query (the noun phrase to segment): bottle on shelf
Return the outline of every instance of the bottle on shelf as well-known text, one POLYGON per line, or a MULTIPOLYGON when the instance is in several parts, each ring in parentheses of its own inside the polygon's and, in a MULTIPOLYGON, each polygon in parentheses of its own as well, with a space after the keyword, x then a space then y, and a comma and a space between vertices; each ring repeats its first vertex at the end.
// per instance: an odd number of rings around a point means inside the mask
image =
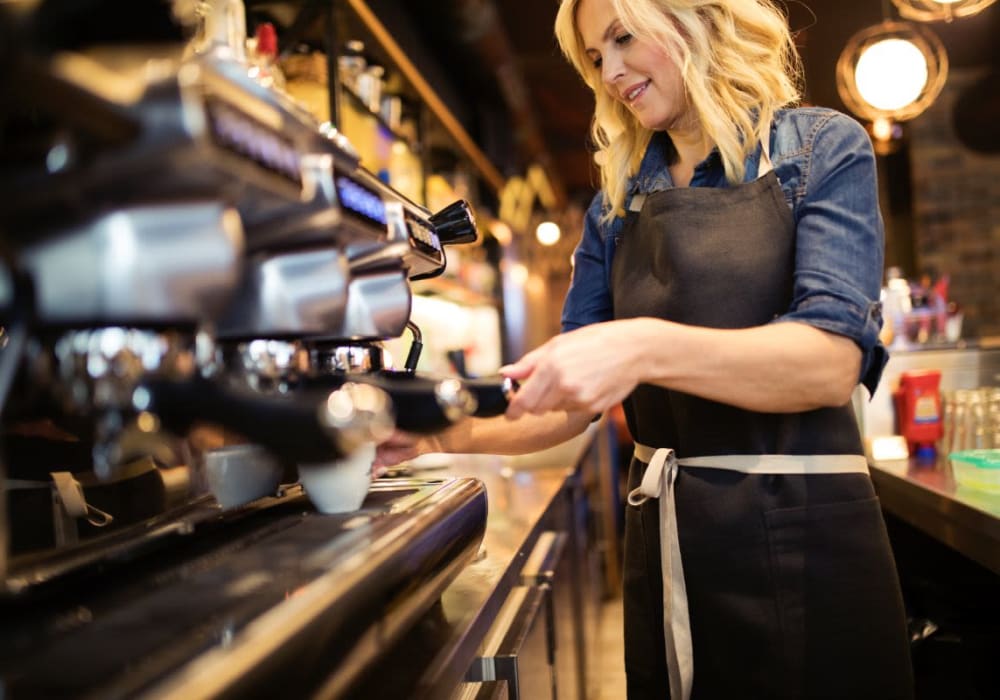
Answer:
POLYGON ((387 167, 387 174, 389 184, 413 201, 423 205, 423 175, 420 160, 406 144, 395 140, 391 145, 387 167))
POLYGON ((357 93, 363 103, 367 106, 368 110, 375 114, 380 114, 381 108, 381 100, 385 71, 384 67, 377 64, 368 64, 358 79, 357 93))
POLYGON ((285 77, 277 61, 278 52, 276 31, 272 23, 265 22, 258 25, 255 31, 255 39, 251 55, 249 75, 265 87, 281 90, 285 88, 285 77))
POLYGON ((247 38, 245 20, 246 10, 242 0, 216 0, 210 3, 200 3, 199 8, 200 21, 197 34, 188 46, 186 51, 201 55, 209 54, 222 59, 246 63, 247 59, 245 45, 247 38))
POLYGON ((381 98, 380 114, 384 123, 394 132, 398 132, 400 128, 402 117, 402 99, 399 95, 391 94, 383 94, 381 98))
POLYGON ((901 269, 897 267, 890 267, 886 274, 886 284, 881 293, 885 322, 889 330, 888 345, 897 349, 904 348, 909 345, 906 333, 906 320, 912 309, 909 283, 902 275, 901 269))
POLYGON ((367 66, 367 62, 364 56, 364 43, 359 40, 350 40, 345 43, 343 52, 338 58, 338 76, 342 86, 359 95, 359 81, 367 66))

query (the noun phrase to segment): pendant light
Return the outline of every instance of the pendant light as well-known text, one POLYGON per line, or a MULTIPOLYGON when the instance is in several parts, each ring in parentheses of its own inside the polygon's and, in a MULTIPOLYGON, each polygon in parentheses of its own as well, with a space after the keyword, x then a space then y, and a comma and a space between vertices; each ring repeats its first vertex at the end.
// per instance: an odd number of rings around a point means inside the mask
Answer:
POLYGON ((904 121, 914 118, 926 109, 940 93, 947 77, 948 59, 944 47, 938 38, 927 26, 887 20, 878 25, 867 28, 851 37, 841 54, 837 66, 837 88, 841 98, 852 112, 868 121, 885 120, 892 122, 904 121))
POLYGON ((956 18, 968 17, 977 14, 996 1, 994 0, 892 0, 902 17, 922 22, 941 21, 949 22, 956 18))

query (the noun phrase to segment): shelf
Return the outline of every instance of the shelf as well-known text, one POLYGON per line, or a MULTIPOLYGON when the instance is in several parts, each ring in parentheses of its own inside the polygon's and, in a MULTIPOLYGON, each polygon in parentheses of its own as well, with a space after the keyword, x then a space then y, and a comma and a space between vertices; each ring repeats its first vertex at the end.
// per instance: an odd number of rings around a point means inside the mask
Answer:
MULTIPOLYGON (((282 26, 280 41, 288 48, 301 41, 322 45, 326 55, 327 74, 337 71, 338 40, 334 17, 337 7, 345 7, 356 21, 411 89, 411 96, 417 99, 447 134, 454 146, 499 198, 507 180, 472 138, 364 0, 271 0, 244 0, 246 8, 265 12, 282 26)), ((397 132, 392 132, 395 137, 403 136, 412 148, 412 140, 397 132)), ((337 93, 347 93, 349 89, 338 84, 337 93)), ((327 81, 328 85, 336 76, 328 75, 327 81)), ((364 105, 365 111, 379 117, 364 105)), ((331 104, 331 115, 337 111, 331 104)), ((283 52, 282 57, 287 59, 287 53, 283 52)))
POLYGON ((420 99, 442 125, 483 178, 498 195, 504 188, 505 178, 469 135, 377 17, 363 0, 345 0, 347 4, 400 72, 413 88, 420 99))

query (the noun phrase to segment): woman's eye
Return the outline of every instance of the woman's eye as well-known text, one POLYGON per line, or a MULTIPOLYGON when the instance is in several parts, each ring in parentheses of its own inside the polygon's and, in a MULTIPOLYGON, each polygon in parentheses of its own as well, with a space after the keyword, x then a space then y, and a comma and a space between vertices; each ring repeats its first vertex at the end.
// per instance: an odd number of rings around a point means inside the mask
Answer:
POLYGON ((602 65, 602 59, 599 57, 592 59, 592 64, 595 68, 600 69, 602 65))
POLYGON ((628 43, 633 38, 631 34, 625 33, 615 38, 616 44, 620 45, 624 45, 628 43))

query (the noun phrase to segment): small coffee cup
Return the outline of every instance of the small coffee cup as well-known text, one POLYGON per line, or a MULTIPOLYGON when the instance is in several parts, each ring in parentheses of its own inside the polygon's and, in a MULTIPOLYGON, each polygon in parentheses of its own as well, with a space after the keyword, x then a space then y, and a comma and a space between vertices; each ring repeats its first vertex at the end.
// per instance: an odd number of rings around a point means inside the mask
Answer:
POLYGON ((328 462, 300 464, 298 469, 300 481, 306 493, 317 510, 326 514, 342 513, 358 510, 363 503, 371 484, 371 469, 376 450, 374 443, 366 443, 344 458, 328 462))
POLYGON ((247 444, 226 446, 208 451, 204 456, 205 472, 209 489, 223 509, 242 505, 263 497, 275 494, 280 483, 283 470, 277 459, 265 449, 257 445, 247 444))

